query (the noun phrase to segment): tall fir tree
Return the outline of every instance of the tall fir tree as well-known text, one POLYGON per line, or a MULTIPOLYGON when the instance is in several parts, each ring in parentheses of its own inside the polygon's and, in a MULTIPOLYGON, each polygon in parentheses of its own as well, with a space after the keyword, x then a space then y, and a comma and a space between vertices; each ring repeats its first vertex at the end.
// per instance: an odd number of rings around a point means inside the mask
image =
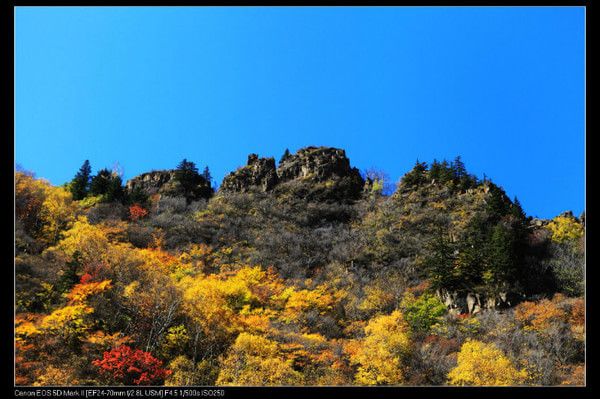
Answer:
POLYGON ((511 207, 511 214, 516 218, 519 220, 524 220, 526 217, 521 205, 520 202, 516 196, 515 195, 513 203, 511 207))
POLYGON ((279 161, 279 164, 281 164, 287 159, 291 156, 288 148, 286 148, 282 156, 279 161))
POLYGON ((89 191, 91 171, 91 168, 89 160, 85 160, 83 164, 71 182, 70 186, 70 190, 72 194, 74 200, 80 200, 84 199, 87 195, 89 191))
POLYGON ((205 180, 210 183, 212 182, 212 177, 208 166, 205 166, 204 171, 203 169, 202 178, 203 176, 205 180))
POLYGON ((102 196, 102 202, 110 202, 122 200, 124 196, 124 191, 122 185, 122 180, 120 176, 106 168, 99 171, 91 180, 89 193, 96 196, 102 196))
POLYGON ((402 177, 402 183, 407 186, 419 186, 425 183, 427 179, 426 175, 428 168, 427 162, 420 162, 417 158, 415 165, 411 171, 410 171, 402 177))
POLYGON ((425 259, 425 267, 434 289, 454 289, 458 284, 458 280, 455 271, 455 252, 456 246, 449 238, 446 232, 440 229, 434 237, 428 244, 429 254, 425 259))
POLYGON ((458 181, 462 180, 467 174, 465 165, 462 160, 460 155, 456 156, 454 160, 451 164, 455 179, 458 181))
POLYGON ((435 180, 439 182, 440 178, 442 175, 442 168, 441 164, 436 160, 438 159, 434 159, 430 167, 429 173, 429 177, 431 180, 435 180))
POLYGON ((180 185, 183 195, 186 199, 189 204, 194 196, 194 191, 198 184, 198 180, 199 176, 198 169, 194 162, 189 161, 184 158, 178 165, 176 169, 174 178, 180 185))

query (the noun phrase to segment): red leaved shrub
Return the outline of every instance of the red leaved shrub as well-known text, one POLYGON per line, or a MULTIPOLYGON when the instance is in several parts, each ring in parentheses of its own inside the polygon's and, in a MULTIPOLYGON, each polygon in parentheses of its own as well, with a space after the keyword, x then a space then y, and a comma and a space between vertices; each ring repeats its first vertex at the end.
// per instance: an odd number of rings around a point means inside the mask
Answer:
POLYGON ((133 349, 126 345, 121 345, 103 354, 103 358, 95 360, 91 363, 100 368, 102 373, 110 376, 117 382, 127 385, 162 385, 166 377, 170 375, 172 371, 162 367, 162 361, 153 357, 151 353, 137 349, 133 349))
POLYGON ((148 214, 148 211, 139 205, 135 204, 129 207, 130 218, 133 222, 144 217, 148 214))

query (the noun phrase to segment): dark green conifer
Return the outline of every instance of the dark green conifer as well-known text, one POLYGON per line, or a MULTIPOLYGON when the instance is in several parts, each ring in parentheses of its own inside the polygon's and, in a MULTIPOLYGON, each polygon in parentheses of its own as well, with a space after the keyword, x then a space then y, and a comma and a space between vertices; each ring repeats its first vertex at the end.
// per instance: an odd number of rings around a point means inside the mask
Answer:
POLYGON ((71 182, 70 186, 70 190, 72 194, 74 200, 80 200, 86 197, 88 193, 90 182, 91 168, 89 160, 85 160, 83 164, 71 182))
POLYGON ((287 159, 291 156, 290 153, 289 149, 286 148, 282 156, 279 161, 279 164, 281 164, 287 159))

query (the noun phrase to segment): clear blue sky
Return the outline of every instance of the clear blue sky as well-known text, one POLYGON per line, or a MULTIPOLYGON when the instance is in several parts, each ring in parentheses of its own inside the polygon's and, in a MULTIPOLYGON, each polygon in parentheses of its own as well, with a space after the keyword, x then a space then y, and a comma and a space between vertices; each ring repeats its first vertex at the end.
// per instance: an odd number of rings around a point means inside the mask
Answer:
POLYGON ((217 182, 246 161, 248 152, 279 158, 287 146, 292 152, 310 144, 345 148, 352 164, 362 170, 371 167, 385 170, 395 182, 419 160, 428 161, 461 155, 469 171, 481 177, 484 173, 513 196, 517 195, 530 216, 551 217, 569 208, 578 214, 584 209, 584 31, 585 9, 560 7, 400 8, 377 7, 335 8, 212 8, 17 7, 15 14, 15 162, 58 185, 70 180, 86 158, 90 160, 94 171, 120 162, 127 179, 148 170, 172 168, 184 157, 210 169, 217 182))

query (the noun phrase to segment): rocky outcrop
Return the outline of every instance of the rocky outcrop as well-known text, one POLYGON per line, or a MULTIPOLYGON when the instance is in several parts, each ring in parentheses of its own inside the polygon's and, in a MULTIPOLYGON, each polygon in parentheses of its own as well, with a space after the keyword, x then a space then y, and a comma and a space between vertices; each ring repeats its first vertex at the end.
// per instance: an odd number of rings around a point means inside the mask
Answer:
POLYGON ((162 170, 160 171, 153 171, 141 174, 127 181, 126 188, 128 192, 132 192, 135 190, 140 190, 149 195, 157 194, 162 189, 164 192, 165 187, 174 177, 174 170, 162 170))
POLYGON ((331 179, 342 178, 354 175, 360 177, 360 173, 356 168, 352 168, 344 150, 330 147, 307 147, 300 150, 295 154, 288 156, 279 166, 277 171, 280 181, 284 182, 296 179, 310 179, 320 183, 331 179))
POLYGON ((364 187, 364 182, 357 168, 352 168, 344 150, 330 147, 307 147, 300 150, 295 154, 286 156, 280 163, 278 168, 275 167, 275 162, 273 158, 260 158, 255 154, 249 154, 247 165, 231 173, 224 178, 220 190, 224 192, 248 192, 256 190, 264 192, 275 190, 279 193, 290 192, 297 196, 313 200, 330 200, 355 199, 359 197, 364 187))
POLYGON ((160 170, 144 173, 127 181, 126 186, 126 190, 130 193, 136 191, 140 191, 148 195, 161 194, 167 196, 186 196, 193 200, 204 199, 208 199, 212 194, 213 190, 210 182, 200 175, 195 175, 193 187, 189 188, 188 193, 175 178, 176 170, 160 170))
POLYGON ((346 155, 344 150, 330 147, 306 147, 282 160, 277 170, 280 182, 276 190, 285 193, 290 193, 294 196, 311 201, 324 202, 343 202, 352 201, 360 198, 363 192, 365 182, 361 176, 359 170, 350 166, 350 162, 346 155))
POLYGON ((522 294, 505 292, 500 292, 495 295, 484 294, 475 292, 466 292, 460 293, 456 291, 441 290, 437 290, 436 294, 441 301, 446 305, 449 312, 455 314, 465 314, 463 313, 475 314, 480 312, 484 309, 494 309, 512 307, 525 298, 522 294))
POLYGON ((274 158, 259 158, 257 154, 249 154, 246 166, 242 167, 226 176, 223 181, 220 189, 225 192, 247 192, 254 189, 258 189, 264 192, 271 190, 278 183, 278 177, 276 171, 274 158))
POLYGON ((529 227, 532 228, 540 228, 545 226, 551 221, 546 219, 532 218, 529 222, 529 227))

